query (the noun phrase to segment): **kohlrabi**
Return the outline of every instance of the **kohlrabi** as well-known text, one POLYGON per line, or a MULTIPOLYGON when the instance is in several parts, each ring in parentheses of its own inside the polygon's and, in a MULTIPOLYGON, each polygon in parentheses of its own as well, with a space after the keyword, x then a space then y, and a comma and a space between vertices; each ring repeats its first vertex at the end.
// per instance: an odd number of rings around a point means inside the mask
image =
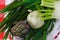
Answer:
POLYGON ((53 10, 38 10, 30 12, 28 16, 27 15, 27 20, 31 27, 35 29, 42 27, 44 24, 44 20, 47 20, 52 18, 52 14, 53 10))
POLYGON ((39 19, 40 17, 38 15, 38 11, 34 11, 30 13, 29 14, 27 18, 28 23, 30 24, 32 28, 36 29, 41 27, 44 23, 45 22, 39 19))

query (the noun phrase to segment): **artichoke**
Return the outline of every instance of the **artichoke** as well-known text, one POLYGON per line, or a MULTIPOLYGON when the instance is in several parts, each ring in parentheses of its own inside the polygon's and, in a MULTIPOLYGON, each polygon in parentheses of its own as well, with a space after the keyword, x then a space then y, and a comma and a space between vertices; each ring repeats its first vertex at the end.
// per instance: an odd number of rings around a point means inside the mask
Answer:
POLYGON ((23 36, 27 34, 30 28, 28 24, 26 23, 28 22, 23 21, 19 21, 18 23, 17 21, 17 25, 16 23, 11 29, 11 33, 12 31, 13 35, 19 36, 23 36))

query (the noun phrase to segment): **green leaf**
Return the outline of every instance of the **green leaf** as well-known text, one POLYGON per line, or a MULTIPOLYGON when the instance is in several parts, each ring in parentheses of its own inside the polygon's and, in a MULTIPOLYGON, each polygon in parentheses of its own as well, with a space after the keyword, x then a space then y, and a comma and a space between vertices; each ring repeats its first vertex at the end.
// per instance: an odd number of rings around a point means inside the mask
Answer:
POLYGON ((17 8, 16 10, 13 10, 13 12, 9 12, 11 13, 7 15, 7 16, 1 24, 0 22, 0 28, 7 23, 8 23, 12 20, 15 20, 20 13, 19 13, 21 9, 20 7, 17 12, 17 8))
POLYGON ((43 40, 46 40, 47 35, 47 31, 44 27, 43 34, 43 40))
POLYGON ((25 40, 29 40, 36 34, 37 30, 31 29, 30 30, 26 37, 25 36, 25 40))
POLYGON ((8 22, 11 17, 16 10, 12 10, 14 11, 10 11, 10 12, 7 16, 3 21, 3 22, 0 23, 0 28, 6 24, 6 22, 8 22))

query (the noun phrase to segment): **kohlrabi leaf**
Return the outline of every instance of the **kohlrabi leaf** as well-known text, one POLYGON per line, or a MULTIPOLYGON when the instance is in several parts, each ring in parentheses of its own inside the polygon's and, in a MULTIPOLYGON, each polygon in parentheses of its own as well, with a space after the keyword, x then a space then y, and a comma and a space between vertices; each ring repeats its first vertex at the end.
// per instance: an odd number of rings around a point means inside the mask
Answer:
POLYGON ((54 6, 55 0, 41 0, 41 6, 44 6, 54 8, 54 6))

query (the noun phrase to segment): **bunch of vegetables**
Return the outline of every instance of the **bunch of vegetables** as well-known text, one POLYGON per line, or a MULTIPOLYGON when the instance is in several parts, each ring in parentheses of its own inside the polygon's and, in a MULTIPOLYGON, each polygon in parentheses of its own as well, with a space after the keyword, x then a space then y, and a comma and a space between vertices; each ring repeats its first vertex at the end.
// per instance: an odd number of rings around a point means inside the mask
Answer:
POLYGON ((11 34, 13 39, 13 35, 19 35, 22 34, 23 36, 24 32, 26 32, 26 31, 24 31, 24 29, 27 29, 28 31, 27 31, 27 34, 24 36, 24 40, 46 40, 47 35, 50 33, 54 26, 54 23, 56 21, 56 19, 59 19, 60 18, 59 13, 57 14, 56 8, 58 10, 57 7, 55 7, 56 5, 55 4, 57 3, 57 0, 15 0, 4 8, 3 10, 0 10, 0 13, 3 13, 3 12, 9 12, 8 15, 5 17, 5 19, 3 20, 3 22, 0 23, 0 29, 2 28, 2 30, 0 30, 0 32, 2 32, 6 30, 7 29, 5 36, 4 36, 4 40, 6 40, 8 36, 8 34, 11 34), (18 25, 19 21, 23 20, 23 22, 19 24, 18 25), (13 31, 10 31, 15 28, 16 31, 13 30, 13 31), (26 23, 28 26, 26 27, 26 23), (54 14, 57 14, 57 15, 54 15, 54 14), (51 28, 48 30, 48 28, 51 28), (14 34, 14 31, 16 34, 14 34), (24 23, 24 21, 26 22, 24 23), (20 31, 18 32, 18 30, 20 31), (17 23, 14 23, 17 22, 17 23), (56 13, 55 12, 56 11, 56 13), (55 17, 55 16, 57 16, 55 17), (20 28, 20 30, 19 29, 20 28), (23 28, 21 29, 21 28, 23 28), (3 28, 2 27, 3 27, 3 28), (20 34, 19 33, 20 33, 20 34))

